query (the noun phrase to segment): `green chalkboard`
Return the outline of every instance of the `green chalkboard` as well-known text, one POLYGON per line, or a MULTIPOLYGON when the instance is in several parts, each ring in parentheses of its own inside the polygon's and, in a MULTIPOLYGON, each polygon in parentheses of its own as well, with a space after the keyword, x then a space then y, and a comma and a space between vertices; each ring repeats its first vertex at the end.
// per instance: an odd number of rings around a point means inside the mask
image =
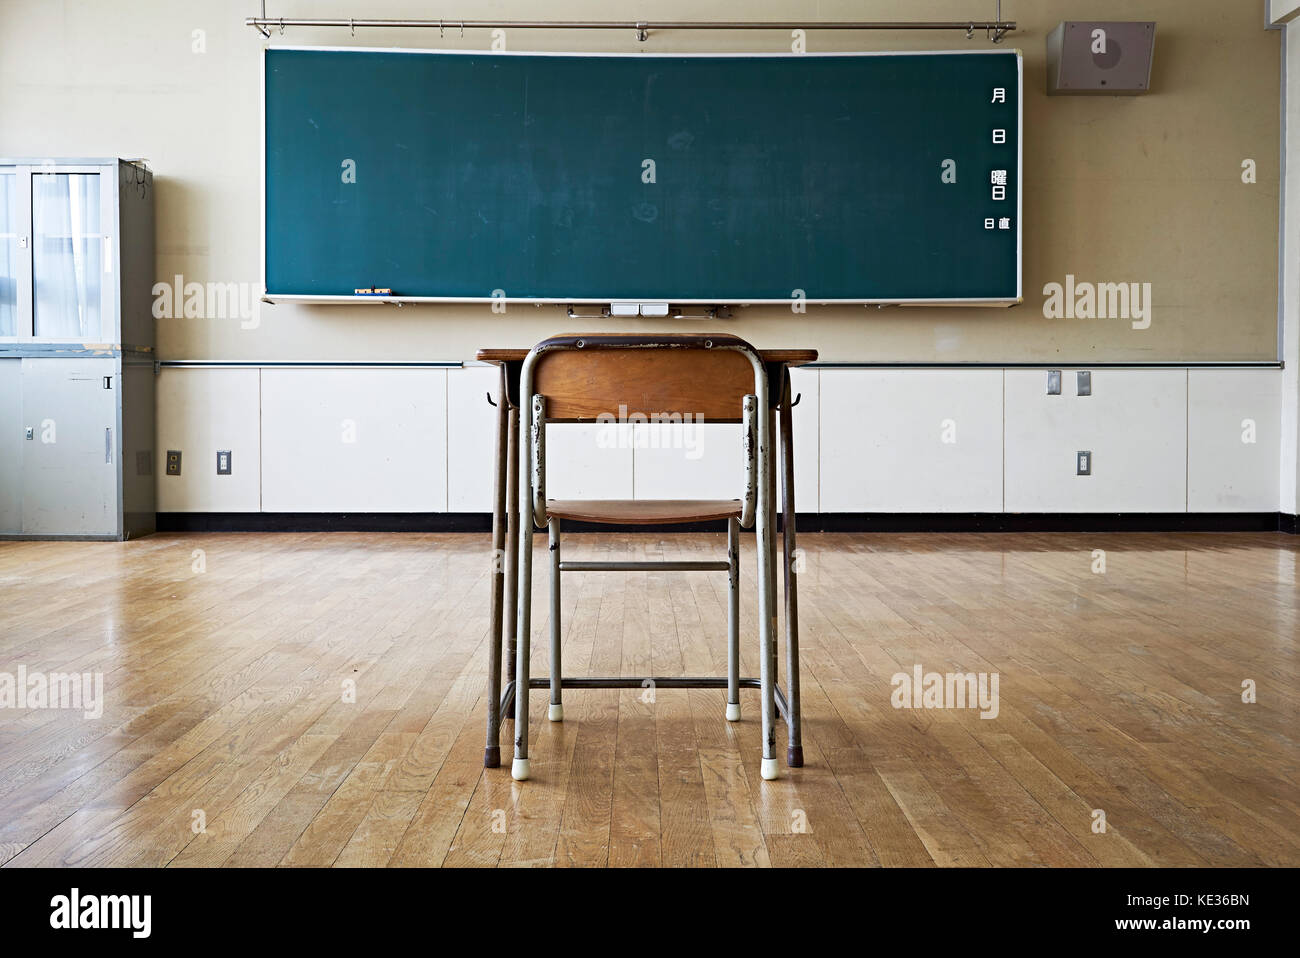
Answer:
POLYGON ((677 303, 1017 301, 1020 290, 1021 57, 1015 52, 801 55, 567 55, 268 48, 265 54, 265 280, 268 297, 352 297, 358 288, 386 288, 411 299, 595 302, 651 300, 677 303))

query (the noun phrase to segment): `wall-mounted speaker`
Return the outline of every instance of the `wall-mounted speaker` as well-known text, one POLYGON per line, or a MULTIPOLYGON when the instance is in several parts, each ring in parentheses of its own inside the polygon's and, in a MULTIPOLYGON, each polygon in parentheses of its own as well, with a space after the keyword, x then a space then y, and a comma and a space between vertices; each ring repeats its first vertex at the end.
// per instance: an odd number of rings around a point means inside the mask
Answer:
POLYGON ((1156 22, 1093 22, 1065 21, 1047 36, 1047 91, 1049 95, 1136 95, 1149 91, 1155 35, 1156 22))

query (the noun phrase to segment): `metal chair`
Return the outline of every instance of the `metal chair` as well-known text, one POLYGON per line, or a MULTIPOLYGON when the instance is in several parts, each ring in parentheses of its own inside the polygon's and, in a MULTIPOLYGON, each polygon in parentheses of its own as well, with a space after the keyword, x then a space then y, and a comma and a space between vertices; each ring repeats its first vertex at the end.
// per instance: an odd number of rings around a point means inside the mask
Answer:
POLYGON ((775 745, 775 462, 766 370, 755 348, 732 335, 640 335, 592 334, 559 336, 540 343, 526 356, 521 373, 520 434, 526 438, 527 468, 519 468, 519 531, 516 677, 514 682, 515 744, 512 777, 520 782, 529 778, 528 729, 533 527, 548 526, 551 579, 550 606, 550 721, 563 721, 563 688, 640 688, 648 681, 658 688, 727 688, 727 721, 740 720, 739 688, 760 688, 763 751, 760 775, 769 780, 779 776, 775 745), (564 677, 561 669, 560 578, 566 572, 681 570, 728 572, 728 675, 724 677, 564 677), (624 409, 651 418, 693 415, 709 422, 744 423, 744 467, 742 494, 732 500, 548 500, 545 491, 547 422, 604 422, 624 409), (565 519, 623 526, 728 520, 728 558, 724 560, 565 562, 561 557, 561 525, 565 519), (760 678, 742 679, 739 674, 739 527, 757 523, 760 678))

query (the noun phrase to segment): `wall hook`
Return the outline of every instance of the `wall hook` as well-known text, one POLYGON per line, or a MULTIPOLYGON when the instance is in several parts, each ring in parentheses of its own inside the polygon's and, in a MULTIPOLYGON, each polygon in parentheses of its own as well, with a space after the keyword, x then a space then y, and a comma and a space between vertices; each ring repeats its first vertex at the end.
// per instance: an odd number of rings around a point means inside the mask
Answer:
POLYGON ((497 407, 497 403, 493 400, 490 392, 484 392, 488 403, 493 407, 497 407))
POLYGON ((355 38, 355 27, 353 18, 349 18, 349 25, 351 33, 351 36, 355 38))
POLYGON ((647 26, 645 22, 637 22, 636 27, 638 41, 645 42, 648 37, 647 26))

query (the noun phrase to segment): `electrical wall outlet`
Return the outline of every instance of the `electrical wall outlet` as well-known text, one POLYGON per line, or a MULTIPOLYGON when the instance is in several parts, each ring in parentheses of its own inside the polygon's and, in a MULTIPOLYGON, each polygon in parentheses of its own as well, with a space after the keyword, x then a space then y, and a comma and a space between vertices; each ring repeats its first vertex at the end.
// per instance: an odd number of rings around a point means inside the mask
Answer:
POLYGON ((166 475, 171 476, 181 476, 181 459, 182 453, 178 450, 168 450, 166 454, 166 475))
POLYGON ((1077 396, 1091 396, 1091 376, 1090 371, 1082 370, 1077 372, 1077 396))
POLYGON ((1047 375, 1047 395, 1061 395, 1062 389, 1062 370, 1048 370, 1047 375))
POLYGON ((1076 475, 1081 476, 1091 476, 1092 454, 1090 451, 1078 451, 1076 455, 1076 464, 1077 470, 1076 475))
POLYGON ((217 450, 217 475, 231 475, 231 452, 228 450, 217 450))

